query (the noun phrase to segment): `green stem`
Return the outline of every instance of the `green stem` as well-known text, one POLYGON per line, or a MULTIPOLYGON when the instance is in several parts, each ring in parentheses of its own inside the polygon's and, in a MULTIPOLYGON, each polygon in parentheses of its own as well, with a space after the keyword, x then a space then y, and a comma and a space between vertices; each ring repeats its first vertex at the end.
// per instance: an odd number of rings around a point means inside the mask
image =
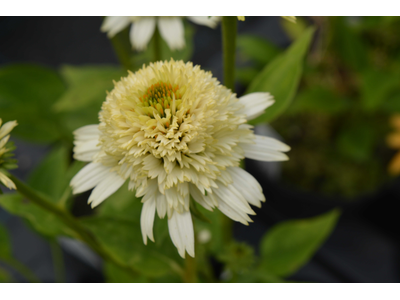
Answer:
POLYGON ((156 25, 155 31, 153 36, 154 40, 154 61, 160 61, 161 59, 161 37, 157 26, 156 25))
POLYGON ((187 254, 185 258, 185 267, 184 278, 183 278, 185 283, 196 283, 197 281, 197 277, 196 262, 195 258, 194 258, 187 254))
POLYGON ((121 32, 115 35, 111 40, 114 50, 122 66, 127 70, 134 70, 134 65, 132 57, 132 46, 130 45, 129 32, 130 27, 128 27, 121 32))
POLYGON ((59 217, 69 228, 73 230, 78 237, 85 242, 104 259, 112 262, 125 270, 135 276, 137 275, 137 272, 128 266, 125 265, 118 260, 108 254, 97 242, 92 235, 84 226, 80 224, 78 220, 73 217, 69 212, 47 200, 45 196, 41 195, 14 176, 10 174, 9 178, 15 183, 18 192, 24 196, 37 205, 59 217))
POLYGON ((51 252, 52 256, 54 270, 56 282, 58 283, 62 283, 66 282, 64 262, 62 250, 56 239, 54 239, 50 241, 51 252))
POLYGON ((224 85, 228 88, 234 93, 235 73, 235 56, 236 46, 237 24, 237 17, 231 16, 224 16, 222 20, 222 33, 223 51, 223 55, 224 85))
POLYGON ((27 267, 23 264, 17 260, 11 257, 6 260, 4 260, 7 264, 13 268, 26 278, 29 282, 35 283, 39 283, 40 281, 32 271, 27 267))

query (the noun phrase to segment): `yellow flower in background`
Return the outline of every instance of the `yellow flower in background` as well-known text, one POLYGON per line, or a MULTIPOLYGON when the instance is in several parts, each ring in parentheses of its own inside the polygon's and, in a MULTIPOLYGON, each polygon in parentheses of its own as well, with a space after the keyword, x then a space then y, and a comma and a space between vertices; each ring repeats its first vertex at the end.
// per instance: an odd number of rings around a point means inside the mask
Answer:
MULTIPOLYGON (((171 50, 179 50, 185 48, 184 27, 182 17, 149 17, 127 16, 109 16, 104 19, 101 29, 103 32, 107 32, 108 37, 111 38, 130 24, 131 24, 130 35, 131 44, 133 48, 139 51, 145 50, 149 42, 155 31, 157 25, 161 36, 167 43, 171 50)), ((194 16, 187 16, 188 19, 197 24, 207 26, 211 28, 215 28, 220 20, 220 17, 194 16)))
POLYGON ((74 157, 78 160, 89 162, 71 181, 74 194, 93 189, 88 201, 94 208, 117 190, 128 180, 130 190, 136 190, 136 197, 142 197, 141 227, 144 243, 149 239, 154 241, 153 228, 155 213, 162 219, 167 215, 170 236, 180 255, 185 258, 185 252, 194 257, 194 236, 190 205, 191 198, 210 211, 216 208, 232 219, 247 225, 253 221, 247 216, 255 214, 249 204, 259 207, 265 199, 261 187, 254 177, 238 166, 244 157, 264 161, 280 161, 288 159, 284 152, 291 148, 276 139, 253 134, 252 126, 245 123, 261 114, 274 102, 270 93, 254 93, 239 98, 215 79, 210 72, 206 72, 189 62, 171 61, 153 63, 121 79, 107 97, 99 114, 100 124, 84 126, 74 132, 75 138, 74 157))
POLYGON ((0 117, 0 182, 10 189, 16 189, 14 182, 9 179, 5 171, 12 168, 14 164, 14 160, 10 158, 13 154, 9 152, 14 148, 12 147, 6 147, 9 140, 10 136, 9 134, 17 124, 17 121, 10 121, 2 125, 2 120, 0 117))
MULTIPOLYGON (((391 148, 400 150, 400 114, 395 114, 397 115, 393 115, 390 119, 390 123, 391 125, 395 130, 396 131, 392 133, 387 136, 387 145, 391 148)), ((388 169, 389 174, 395 176, 400 174, 400 152, 398 152, 392 159, 389 164, 388 169)))

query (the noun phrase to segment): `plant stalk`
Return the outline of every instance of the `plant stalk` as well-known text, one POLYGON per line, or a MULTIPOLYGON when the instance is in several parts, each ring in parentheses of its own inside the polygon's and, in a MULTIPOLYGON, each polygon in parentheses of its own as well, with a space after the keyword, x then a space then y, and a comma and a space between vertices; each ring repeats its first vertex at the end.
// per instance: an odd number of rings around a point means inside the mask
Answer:
POLYGON ((156 25, 155 31, 153 36, 154 40, 154 62, 159 61, 162 59, 161 56, 161 37, 157 26, 156 25))
POLYGON ((223 72, 224 85, 228 88, 234 93, 235 73, 235 58, 236 46, 237 24, 237 17, 233 16, 224 16, 222 19, 222 35, 223 57, 223 66, 224 74, 223 72))
POLYGON ((120 63, 126 70, 130 70, 133 71, 134 69, 134 65, 132 57, 132 47, 130 44, 129 34, 129 30, 130 26, 121 32, 115 35, 111 40, 112 45, 120 63))

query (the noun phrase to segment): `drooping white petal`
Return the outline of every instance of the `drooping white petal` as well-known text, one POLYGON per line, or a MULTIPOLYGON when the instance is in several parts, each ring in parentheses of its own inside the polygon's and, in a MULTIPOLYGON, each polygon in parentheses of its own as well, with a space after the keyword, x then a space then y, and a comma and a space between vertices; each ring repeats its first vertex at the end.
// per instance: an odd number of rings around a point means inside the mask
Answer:
POLYGON ((144 244, 147 245, 147 238, 148 236, 150 240, 154 242, 153 231, 154 218, 155 214, 156 204, 156 200, 153 198, 145 202, 143 205, 141 213, 141 230, 144 244))
POLYGON ((100 163, 90 163, 82 168, 71 180, 70 184, 73 190, 73 194, 81 193, 91 189, 94 187, 104 179, 107 178, 111 168, 107 167, 100 163))
POLYGON ((182 213, 179 213, 175 211, 172 215, 168 222, 169 232, 173 243, 177 248, 179 253, 182 258, 185 258, 185 249, 189 255, 193 257, 195 256, 194 245, 194 236, 193 225, 190 211, 186 211, 182 213))
POLYGON ((108 37, 111 38, 116 34, 124 29, 131 22, 130 17, 126 16, 107 16, 104 20, 100 30, 103 32, 107 32, 108 37))
POLYGON ((194 184, 190 184, 189 186, 190 194, 196 202, 197 202, 201 205, 208 210, 213 211, 213 206, 210 205, 207 201, 207 196, 203 195, 199 190, 194 184))
POLYGON ((1 172, 0 173, 0 180, 7 188, 12 189, 16 189, 16 187, 13 181, 6 176, 6 175, 1 172))
POLYGON ((9 134, 12 130, 12 129, 18 125, 17 121, 9 121, 2 125, 0 129, 0 139, 1 139, 5 136, 9 134))
POLYGON ((143 17, 138 20, 132 24, 130 31, 130 40, 133 47, 134 48, 140 51, 147 49, 147 45, 151 38, 154 32, 156 24, 156 20, 155 17, 143 17))
POLYGON ((228 202, 217 196, 216 196, 218 200, 218 209, 223 213, 230 218, 235 221, 237 221, 245 225, 248 225, 248 222, 252 222, 252 221, 248 216, 247 214, 233 206, 228 202))
POLYGON ((167 200, 164 194, 158 193, 157 198, 157 211, 158 215, 161 219, 165 217, 167 210, 167 200))
POLYGON ((184 28, 181 17, 158 17, 158 27, 161 35, 168 45, 171 50, 177 50, 181 49, 185 47, 184 28))
POLYGON ((244 170, 238 167, 230 167, 226 169, 231 175, 233 180, 233 184, 249 203, 257 207, 261 207, 261 201, 265 201, 265 198, 262 192, 262 188, 254 177, 250 174, 244 170))
POLYGON ((193 22, 199 25, 202 25, 207 26, 211 28, 216 28, 221 19, 221 17, 214 16, 210 17, 206 16, 187 16, 188 19, 193 22))
POLYGON ((89 205, 91 203, 92 208, 96 207, 98 205, 112 194, 115 192, 124 184, 125 180, 120 175, 115 172, 111 172, 94 188, 88 200, 89 205))
POLYGON ((99 125, 97 124, 91 124, 93 125, 88 125, 81 127, 77 129, 73 132, 75 139, 76 140, 83 141, 87 140, 98 139, 100 134, 100 130, 98 128, 99 125))
POLYGON ((218 188, 213 188, 213 193, 225 202, 229 204, 229 206, 234 207, 237 211, 241 211, 245 214, 252 214, 254 215, 255 213, 251 208, 245 198, 236 190, 234 186, 230 184, 230 185, 226 186, 222 184, 219 184, 218 188))
POLYGON ((284 154, 279 151, 289 151, 290 147, 283 143, 275 139, 258 135, 256 135, 254 140, 255 144, 245 143, 240 143, 239 146, 243 149, 245 153, 245 157, 252 159, 263 161, 281 161, 288 160, 288 156, 284 154))
POLYGON ((252 93, 248 95, 239 98, 239 103, 243 105, 245 107, 238 111, 238 113, 247 115, 247 120, 251 120, 257 117, 263 113, 265 109, 272 105, 275 102, 273 97, 270 93, 266 93, 259 92, 255 93, 252 93))

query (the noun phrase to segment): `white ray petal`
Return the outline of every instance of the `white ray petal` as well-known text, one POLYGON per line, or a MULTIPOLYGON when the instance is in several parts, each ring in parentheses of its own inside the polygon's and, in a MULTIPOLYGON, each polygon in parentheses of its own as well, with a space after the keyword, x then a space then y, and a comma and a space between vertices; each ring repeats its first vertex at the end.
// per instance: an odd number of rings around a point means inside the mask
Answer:
POLYGON ((228 185, 227 187, 222 184, 219 184, 218 187, 213 189, 213 193, 217 196, 232 207, 234 207, 237 211, 241 211, 245 214, 255 214, 255 213, 251 208, 248 203, 245 199, 232 185, 228 185))
POLYGON ((89 190, 93 188, 105 178, 107 177, 110 172, 111 167, 107 167, 100 163, 90 163, 81 169, 72 179, 70 183, 74 194, 80 193, 89 190))
POLYGON ((180 17, 158 17, 158 27, 161 35, 168 45, 171 50, 180 49, 184 48, 185 46, 184 32, 184 28, 182 20, 180 17))
POLYGON ((111 38, 116 34, 124 29, 131 21, 131 19, 127 16, 107 16, 104 20, 100 30, 103 32, 107 32, 108 37, 111 38))
POLYGON ((98 124, 94 124, 92 125, 87 125, 79 128, 73 132, 75 139, 76 140, 80 140, 84 141, 90 139, 98 139, 101 132, 100 131, 98 128, 99 125, 98 124))
POLYGON ((154 32, 156 24, 156 20, 155 17, 142 17, 137 21, 132 24, 130 31, 130 39, 132 46, 136 49, 140 51, 147 49, 147 45, 151 38, 154 32))
POLYGON ((233 180, 233 184, 249 203, 257 207, 261 207, 261 201, 265 201, 265 198, 262 192, 262 188, 254 177, 250 174, 244 170, 238 167, 230 167, 226 169, 231 175, 233 180))
POLYGON ((240 143, 239 145, 244 151, 245 157, 252 159, 264 161, 279 161, 288 160, 288 157, 283 153, 278 151, 289 151, 290 147, 283 143, 275 139, 258 135, 256 135, 254 140, 255 144, 245 143, 240 143))
POLYGON ((2 125, 0 129, 0 139, 1 139, 5 136, 9 134, 13 129, 15 127, 18 125, 17 121, 9 121, 2 125))
POLYGON ((124 184, 125 180, 118 174, 114 172, 110 172, 107 177, 102 180, 93 190, 88 200, 89 205, 91 203, 92 208, 96 207, 98 205, 112 194, 115 192, 124 184))
POLYGON ((147 238, 148 236, 150 240, 154 242, 153 229, 154 220, 156 205, 156 200, 153 198, 145 202, 143 205, 141 213, 141 230, 144 244, 147 245, 147 238))
POLYGON ((245 225, 248 225, 248 222, 252 222, 252 220, 248 217, 249 216, 231 205, 227 203, 222 199, 217 196, 218 200, 218 209, 223 213, 230 218, 235 221, 237 221, 245 225))
POLYGON ((198 203, 208 210, 213 211, 213 207, 211 206, 207 203, 206 198, 208 196, 203 195, 199 190, 194 184, 190 184, 189 186, 190 194, 197 203, 198 203))
POLYGON ((7 188, 12 189, 16 189, 16 187, 13 181, 6 176, 6 175, 1 172, 0 173, 0 182, 2 182, 7 188))
POLYGON ((185 249, 189 255, 193 257, 195 256, 194 247, 194 236, 193 225, 191 215, 189 211, 186 211, 181 214, 175 211, 174 211, 171 217, 168 221, 169 232, 173 243, 176 246, 181 257, 185 258, 185 249))
POLYGON ((243 105, 244 107, 236 113, 240 114, 244 114, 247 116, 247 120, 251 120, 257 117, 262 114, 265 110, 275 102, 273 96, 269 93, 256 92, 258 93, 252 93, 248 95, 239 98, 239 103, 243 105))
POLYGON ((221 19, 221 17, 214 16, 210 17, 206 16, 187 16, 188 19, 193 22, 199 25, 202 25, 207 26, 211 28, 216 28, 221 19))
POLYGON ((167 200, 165 196, 159 192, 158 191, 157 200, 157 213, 158 215, 161 219, 165 217, 167 210, 167 200))
POLYGON ((263 136, 255 134, 255 137, 254 142, 261 147, 263 147, 267 149, 285 152, 289 151, 291 149, 289 146, 282 142, 274 138, 263 136))

